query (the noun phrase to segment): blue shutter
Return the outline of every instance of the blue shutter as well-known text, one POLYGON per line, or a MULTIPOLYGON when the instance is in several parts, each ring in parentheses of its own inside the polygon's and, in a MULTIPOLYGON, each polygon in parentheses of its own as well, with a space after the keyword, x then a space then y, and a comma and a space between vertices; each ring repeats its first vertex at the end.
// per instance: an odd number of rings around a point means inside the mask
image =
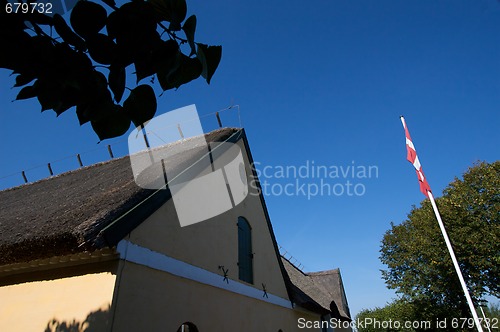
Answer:
POLYGON ((250 225, 246 219, 242 217, 238 217, 238 255, 239 277, 240 280, 250 283, 253 283, 253 259, 252 246, 251 229, 250 225))

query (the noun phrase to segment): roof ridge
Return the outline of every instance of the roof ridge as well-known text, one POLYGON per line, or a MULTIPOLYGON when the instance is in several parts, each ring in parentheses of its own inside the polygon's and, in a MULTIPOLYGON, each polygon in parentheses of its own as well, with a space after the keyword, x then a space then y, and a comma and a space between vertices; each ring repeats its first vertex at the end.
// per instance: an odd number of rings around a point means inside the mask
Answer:
POLYGON ((311 272, 307 272, 307 275, 314 276, 328 275, 335 274, 340 274, 340 268, 335 268, 335 269, 319 271, 311 272))
POLYGON ((78 172, 100 166, 123 159, 130 157, 129 154, 121 157, 117 157, 109 160, 97 162, 93 164, 82 166, 76 169, 66 171, 62 173, 55 175, 47 177, 31 182, 20 184, 20 185, 0 190, 0 192, 4 192, 16 190, 40 183, 45 181, 49 181, 58 178, 66 176, 71 175, 78 172))

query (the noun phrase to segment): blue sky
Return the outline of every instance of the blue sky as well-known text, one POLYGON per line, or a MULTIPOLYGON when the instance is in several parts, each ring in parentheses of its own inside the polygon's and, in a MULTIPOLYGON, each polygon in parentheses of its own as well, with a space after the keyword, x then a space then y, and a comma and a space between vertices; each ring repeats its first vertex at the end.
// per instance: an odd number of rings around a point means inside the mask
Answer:
MULTIPOLYGON (((352 313, 356 314, 363 308, 382 306, 395 295, 386 289, 379 270, 383 268, 378 259, 381 238, 392 222, 401 223, 413 205, 418 205, 424 197, 420 192, 413 168, 406 160, 404 135, 399 116, 405 116, 425 172, 435 195, 440 196, 443 188, 478 160, 494 161, 498 159, 500 136, 500 3, 492 0, 349 1, 345 0, 275 1, 188 1, 188 11, 198 15, 197 39, 207 44, 223 44, 223 58, 210 86, 201 80, 166 93, 159 100, 159 114, 194 103, 202 116, 235 104, 240 105, 242 124, 246 129, 254 159, 263 167, 291 166, 298 167, 312 161, 317 165, 344 167, 351 165, 378 167, 378 178, 350 180, 366 188, 363 196, 318 196, 308 199, 303 195, 267 195, 266 200, 278 242, 311 271, 340 267, 352 313)), ((46 164, 80 152, 85 164, 107 159, 106 144, 111 143, 116 155, 126 154, 126 138, 105 141, 101 145, 89 125, 79 126, 74 109, 56 118, 51 110, 40 114, 38 103, 30 101, 12 102, 18 90, 10 88, 14 81, 7 71, 0 70, 1 135, 0 188, 22 184, 21 170, 26 170, 30 181, 48 175, 46 164)), ((76 158, 72 157, 52 164, 56 173, 77 167, 76 158)), ((239 126, 235 110, 222 113, 223 124, 239 126)), ((204 120, 207 131, 215 128, 215 120, 211 117, 204 120)), ((291 179, 269 178, 269 184, 284 184, 291 179)), ((343 183, 344 179, 326 179, 332 183, 343 183)), ((318 180, 306 179, 307 184, 318 180)))

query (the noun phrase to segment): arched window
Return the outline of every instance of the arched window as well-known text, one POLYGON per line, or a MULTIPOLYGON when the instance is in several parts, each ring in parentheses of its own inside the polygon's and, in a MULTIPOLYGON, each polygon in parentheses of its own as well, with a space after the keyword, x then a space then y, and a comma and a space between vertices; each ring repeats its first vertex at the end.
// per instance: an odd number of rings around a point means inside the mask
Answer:
POLYGON ((177 332, 199 332, 197 328, 193 323, 189 322, 185 322, 178 328, 177 332))
POLYGON ((238 256, 239 278, 241 280, 249 283, 253 283, 253 261, 252 242, 251 229, 250 225, 246 219, 242 217, 238 217, 238 256))

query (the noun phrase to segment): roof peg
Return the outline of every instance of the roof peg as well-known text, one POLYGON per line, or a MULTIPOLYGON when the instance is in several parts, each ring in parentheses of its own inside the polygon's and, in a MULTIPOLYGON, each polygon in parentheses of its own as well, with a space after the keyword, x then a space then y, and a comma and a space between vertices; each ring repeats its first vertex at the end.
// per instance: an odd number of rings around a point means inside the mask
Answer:
POLYGON ((114 159, 114 157, 111 147, 112 146, 108 144, 107 146, 108 152, 109 154, 111 159, 114 159))
POLYGON ((76 155, 79 163, 80 167, 83 167, 83 165, 80 154, 78 154, 76 155))
POLYGON ((177 128, 181 137, 181 139, 184 139, 184 135, 180 126, 180 124, 177 124, 177 128))
POLYGON ((218 122, 219 128, 222 128, 222 124, 218 110, 215 114, 216 114, 216 117, 218 122))
POLYGON ((55 175, 53 173, 52 167, 51 169, 51 164, 49 163, 47 164, 50 175, 51 176, 55 175))

